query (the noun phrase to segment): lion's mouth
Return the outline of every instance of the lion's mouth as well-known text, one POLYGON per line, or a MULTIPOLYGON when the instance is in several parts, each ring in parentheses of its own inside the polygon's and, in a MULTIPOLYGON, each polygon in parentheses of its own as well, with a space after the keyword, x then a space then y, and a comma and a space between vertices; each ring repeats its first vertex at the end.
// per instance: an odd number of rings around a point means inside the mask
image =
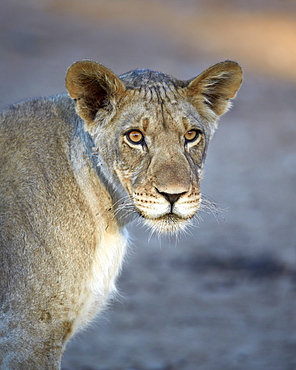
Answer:
POLYGON ((155 232, 163 234, 175 234, 185 229, 189 222, 192 217, 185 218, 180 216, 173 212, 169 212, 165 214, 158 217, 150 217, 139 212, 145 224, 155 232))
POLYGON ((141 194, 136 193, 133 197, 134 208, 143 221, 147 225, 155 231, 159 233, 170 234, 174 234, 184 230, 191 220, 196 214, 200 207, 200 195, 196 193, 194 197, 181 197, 173 202, 166 201, 163 197, 145 197, 141 194))

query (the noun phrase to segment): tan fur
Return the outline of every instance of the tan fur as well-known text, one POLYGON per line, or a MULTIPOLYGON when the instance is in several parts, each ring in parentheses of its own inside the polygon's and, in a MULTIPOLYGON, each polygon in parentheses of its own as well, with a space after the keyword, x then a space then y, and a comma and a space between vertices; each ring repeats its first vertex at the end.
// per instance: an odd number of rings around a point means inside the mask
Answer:
POLYGON ((207 147, 216 127, 217 118, 226 112, 242 81, 242 72, 237 63, 228 61, 217 64, 190 81, 180 81, 164 74, 147 70, 133 71, 118 77, 106 67, 91 61, 82 61, 70 66, 66 78, 66 85, 71 98, 66 95, 28 101, 10 107, 1 113, 0 138, 1 167, 0 200, 0 306, 0 369, 59 369, 61 358, 66 342, 77 329, 86 324, 104 305, 109 295, 115 291, 115 280, 120 270, 126 247, 125 225, 136 216, 142 219, 156 231, 164 233, 174 233, 184 228, 199 210, 201 202, 200 183, 207 147), (142 142, 133 142, 129 134, 131 130, 137 131, 142 142), (185 137, 194 137, 197 132, 195 141, 186 141, 185 137))

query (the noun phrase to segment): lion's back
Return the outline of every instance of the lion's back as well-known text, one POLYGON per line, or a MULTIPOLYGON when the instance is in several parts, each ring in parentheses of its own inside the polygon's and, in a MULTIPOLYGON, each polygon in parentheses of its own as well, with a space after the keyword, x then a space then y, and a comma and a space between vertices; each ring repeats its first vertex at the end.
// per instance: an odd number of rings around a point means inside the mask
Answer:
POLYGON ((70 245, 73 238, 74 218, 79 212, 81 193, 75 180, 70 156, 71 142, 79 123, 69 99, 65 96, 51 98, 31 100, 11 106, 2 112, 0 118, 0 257, 1 285, 7 286, 8 280, 21 281, 22 274, 27 275, 31 271, 37 278, 47 274, 54 265, 62 264, 67 255, 67 250, 63 252, 54 247, 62 243, 70 245), (49 261, 53 266, 46 265, 49 261))
POLYGON ((56 181, 66 173, 67 161, 73 127, 71 127, 70 121, 63 118, 63 114, 59 105, 55 104, 49 99, 38 99, 20 103, 9 107, 0 114, 0 196, 2 199, 0 207, 9 205, 12 207, 15 202, 21 204, 33 202, 38 195, 38 202, 42 202, 42 191, 44 199, 49 193, 49 187, 55 186, 56 181))

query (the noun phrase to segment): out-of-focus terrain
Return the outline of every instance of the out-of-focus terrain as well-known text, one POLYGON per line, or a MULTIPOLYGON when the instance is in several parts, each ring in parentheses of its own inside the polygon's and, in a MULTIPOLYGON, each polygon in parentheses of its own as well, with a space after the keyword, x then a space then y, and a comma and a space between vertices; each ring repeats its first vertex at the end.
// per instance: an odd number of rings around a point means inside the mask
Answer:
POLYGON ((134 241, 118 284, 120 296, 98 320, 72 340, 68 346, 63 361, 63 370, 117 370, 121 369, 156 370, 237 370, 296 370, 296 67, 296 2, 292 0, 212 0, 208 1, 140 0, 2 0, 0 6, 0 108, 26 98, 65 92, 64 77, 66 69, 72 62, 87 58, 101 62, 118 74, 137 68, 148 68, 162 71, 181 79, 191 78, 212 64, 225 59, 238 60, 245 72, 245 80, 232 109, 220 122, 220 127, 209 149, 202 191, 224 208, 223 217, 203 214, 204 222, 191 229, 190 234, 170 240, 153 236, 136 224, 129 227, 134 241))

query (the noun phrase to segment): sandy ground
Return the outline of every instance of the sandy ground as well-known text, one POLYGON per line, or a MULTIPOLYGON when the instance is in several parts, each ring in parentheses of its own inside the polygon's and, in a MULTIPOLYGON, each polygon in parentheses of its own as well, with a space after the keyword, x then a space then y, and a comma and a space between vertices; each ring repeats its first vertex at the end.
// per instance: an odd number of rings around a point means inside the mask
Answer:
POLYGON ((26 98, 63 92, 65 70, 73 61, 89 58, 105 64, 119 74, 134 68, 149 68, 163 71, 182 79, 193 77, 213 63, 226 59, 234 59, 241 63, 245 71, 245 80, 232 109, 221 121, 220 127, 209 149, 202 191, 226 210, 217 219, 212 215, 203 214, 204 221, 191 229, 190 234, 174 239, 159 239, 137 225, 131 225, 133 244, 118 283, 120 296, 99 319, 69 343, 63 361, 63 370, 216 370, 296 370, 296 87, 296 1, 226 1, 181 1, 91 0, 82 1, 74 0, 2 0, 0 6, 0 107, 26 98))

